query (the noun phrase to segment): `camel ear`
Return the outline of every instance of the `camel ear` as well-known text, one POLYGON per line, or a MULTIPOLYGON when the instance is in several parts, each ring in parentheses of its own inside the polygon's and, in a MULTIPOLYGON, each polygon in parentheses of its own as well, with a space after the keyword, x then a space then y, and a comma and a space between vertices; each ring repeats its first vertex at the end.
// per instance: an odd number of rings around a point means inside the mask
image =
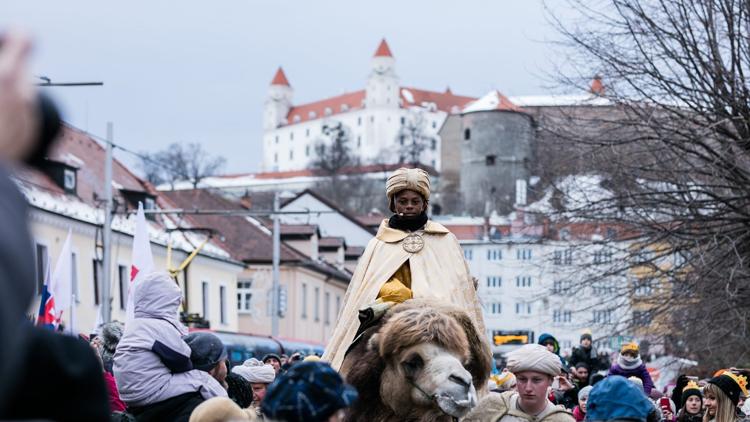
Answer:
POLYGON ((367 347, 368 350, 376 350, 376 352, 379 348, 380 342, 380 334, 378 333, 373 334, 368 340, 367 347))

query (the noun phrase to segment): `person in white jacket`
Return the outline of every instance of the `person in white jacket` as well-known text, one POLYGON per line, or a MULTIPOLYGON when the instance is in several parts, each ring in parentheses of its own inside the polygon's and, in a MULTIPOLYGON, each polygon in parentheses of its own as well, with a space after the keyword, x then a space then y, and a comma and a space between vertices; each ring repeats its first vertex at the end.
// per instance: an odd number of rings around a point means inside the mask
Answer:
POLYGON ((126 324, 125 331, 114 357, 114 374, 121 398, 128 406, 129 412, 135 414, 139 420, 182 420, 184 415, 188 417, 193 408, 205 399, 219 396, 226 397, 228 392, 208 373, 194 368, 190 359, 191 349, 183 339, 188 329, 178 320, 178 310, 182 300, 181 289, 166 272, 155 272, 148 275, 136 287, 134 294, 134 319, 126 324))

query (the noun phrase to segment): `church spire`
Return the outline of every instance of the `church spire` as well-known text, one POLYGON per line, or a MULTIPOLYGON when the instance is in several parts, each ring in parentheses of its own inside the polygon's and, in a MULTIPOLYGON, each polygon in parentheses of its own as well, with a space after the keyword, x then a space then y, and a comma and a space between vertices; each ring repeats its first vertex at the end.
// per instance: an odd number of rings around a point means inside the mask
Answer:
POLYGON ((387 41, 383 38, 376 51, 374 55, 374 57, 390 57, 392 58, 393 56, 388 45, 387 41))

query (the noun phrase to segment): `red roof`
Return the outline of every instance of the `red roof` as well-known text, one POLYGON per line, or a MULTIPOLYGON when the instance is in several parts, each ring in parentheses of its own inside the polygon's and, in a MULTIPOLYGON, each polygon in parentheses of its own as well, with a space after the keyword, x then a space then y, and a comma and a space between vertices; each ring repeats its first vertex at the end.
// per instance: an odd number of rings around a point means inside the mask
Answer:
POLYGON ((284 72, 282 68, 280 67, 279 67, 271 83, 271 85, 277 85, 290 86, 290 85, 284 72))
POLYGON ((415 88, 401 87, 400 94, 404 105, 412 104, 417 105, 421 105, 424 103, 434 103, 438 109, 451 114, 453 107, 457 107, 459 110, 470 102, 477 99, 473 97, 455 95, 448 89, 444 92, 439 92, 423 90, 415 88), (410 93, 412 98, 406 98, 410 93), (413 99, 413 102, 408 100, 413 99))
POLYGON ((294 124, 299 122, 313 120, 335 114, 338 114, 352 110, 361 109, 365 98, 365 90, 357 91, 306 104, 295 106, 290 109, 288 113, 287 118, 289 124, 294 124))
MULTIPOLYGON (((323 170, 315 169, 303 169, 301 170, 296 170, 273 172, 245 173, 216 176, 220 178, 227 179, 246 177, 252 177, 255 179, 282 179, 300 177, 304 177, 325 176, 327 174, 323 170)), ((395 163, 393 164, 374 164, 341 168, 339 173, 345 175, 363 174, 385 172, 393 171, 401 167, 415 167, 411 164, 395 163)), ((419 164, 418 167, 426 171, 433 176, 438 174, 436 170, 430 166, 419 164)))
POLYGON ((374 57, 393 57, 393 56, 387 43, 385 39, 386 38, 383 38, 376 51, 374 55, 374 57))

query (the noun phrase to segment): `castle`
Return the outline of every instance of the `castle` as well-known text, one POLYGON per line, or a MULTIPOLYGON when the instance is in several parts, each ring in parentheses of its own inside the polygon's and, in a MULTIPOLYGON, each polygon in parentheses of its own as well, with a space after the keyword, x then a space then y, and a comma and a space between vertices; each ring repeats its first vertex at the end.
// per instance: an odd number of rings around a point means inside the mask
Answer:
POLYGON ((425 143, 419 150, 418 162, 441 170, 441 141, 438 133, 449 114, 459 114, 462 108, 476 98, 455 95, 447 88, 443 93, 402 86, 395 70, 395 59, 387 43, 383 38, 371 60, 370 72, 364 89, 300 105, 293 104, 294 91, 281 66, 277 71, 270 85, 264 108, 263 123, 263 149, 262 170, 275 172, 308 169, 315 159, 315 145, 319 142, 330 142, 323 133, 323 126, 340 123, 346 129, 352 153, 364 164, 389 164, 416 160, 407 153, 410 143, 418 142, 425 143))

